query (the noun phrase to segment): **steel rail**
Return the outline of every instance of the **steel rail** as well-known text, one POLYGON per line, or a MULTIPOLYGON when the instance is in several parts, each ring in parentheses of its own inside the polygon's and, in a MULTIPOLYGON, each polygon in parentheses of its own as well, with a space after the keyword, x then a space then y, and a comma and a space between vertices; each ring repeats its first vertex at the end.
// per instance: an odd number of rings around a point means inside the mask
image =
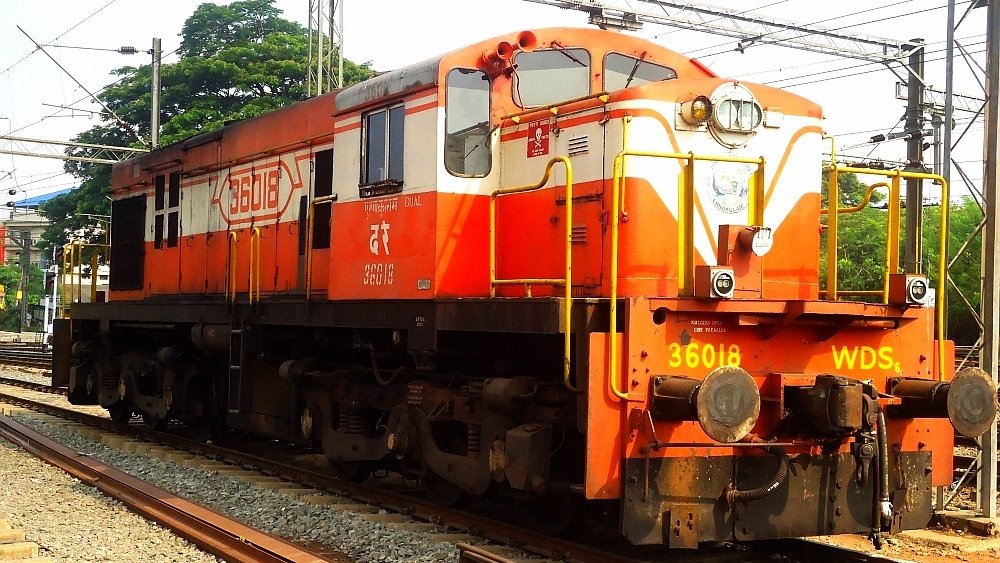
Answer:
POLYGON ((22 380, 14 378, 0 377, 0 384, 21 388, 43 393, 62 395, 67 395, 69 391, 65 388, 53 387, 49 385, 22 380))
POLYGON ((287 563, 291 562, 316 563, 327 561, 351 561, 346 556, 328 560, 293 544, 235 521, 140 480, 66 447, 6 416, 0 415, 0 435, 43 460, 124 503, 133 511, 165 526, 207 551, 228 561, 260 563, 287 563))
POLYGON ((42 369, 50 369, 52 364, 52 358, 51 353, 26 351, 22 351, 0 350, 0 365, 18 366, 42 369))

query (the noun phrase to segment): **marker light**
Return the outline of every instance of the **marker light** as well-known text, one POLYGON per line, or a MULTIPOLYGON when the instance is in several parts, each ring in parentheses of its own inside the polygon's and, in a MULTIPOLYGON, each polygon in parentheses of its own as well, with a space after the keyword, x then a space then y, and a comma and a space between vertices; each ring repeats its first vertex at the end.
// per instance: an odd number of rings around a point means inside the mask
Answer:
POLYGON ((891 274, 889 281, 889 303, 922 306, 929 305, 930 289, 929 281, 926 276, 918 274, 891 274))
POLYGON ((680 117, 687 123, 691 125, 703 125, 712 117, 713 107, 711 100, 706 96, 702 95, 682 103, 680 107, 680 117))

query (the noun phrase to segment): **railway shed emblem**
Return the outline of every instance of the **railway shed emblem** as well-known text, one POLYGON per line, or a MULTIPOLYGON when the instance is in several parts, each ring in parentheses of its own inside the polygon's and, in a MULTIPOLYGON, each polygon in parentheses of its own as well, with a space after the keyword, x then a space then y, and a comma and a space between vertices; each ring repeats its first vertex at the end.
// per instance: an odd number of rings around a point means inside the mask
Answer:
POLYGON ((725 214, 736 214, 745 211, 749 204, 749 196, 750 179, 754 171, 749 165, 726 163, 712 163, 704 165, 700 174, 696 172, 700 186, 707 190, 710 199, 714 207, 725 214))

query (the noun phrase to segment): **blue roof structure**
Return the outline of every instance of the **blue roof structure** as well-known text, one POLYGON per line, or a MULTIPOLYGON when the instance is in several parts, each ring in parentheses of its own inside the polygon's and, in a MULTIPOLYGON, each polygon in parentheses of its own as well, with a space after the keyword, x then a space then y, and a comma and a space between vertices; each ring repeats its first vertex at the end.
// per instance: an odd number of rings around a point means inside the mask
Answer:
POLYGON ((15 201, 13 207, 34 209, 38 208, 40 204, 60 195, 68 193, 76 188, 76 186, 71 187, 49 193, 36 196, 17 201, 15 201))

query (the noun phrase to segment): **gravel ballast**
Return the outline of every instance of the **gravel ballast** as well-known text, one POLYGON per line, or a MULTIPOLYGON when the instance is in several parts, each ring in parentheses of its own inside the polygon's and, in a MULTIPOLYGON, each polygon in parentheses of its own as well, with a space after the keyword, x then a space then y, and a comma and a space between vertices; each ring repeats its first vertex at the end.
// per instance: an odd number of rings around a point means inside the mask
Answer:
POLYGON ((7 519, 25 531, 27 540, 41 545, 40 555, 52 557, 58 562, 160 562, 195 563, 220 561, 216 557, 202 551, 189 542, 127 510, 124 506, 89 486, 0 439, 0 519, 7 519))
MULTIPOLYGON (((393 528, 383 523, 369 521, 359 514, 339 510, 334 506, 316 505, 236 478, 205 470, 192 468, 144 454, 121 451, 78 435, 65 428, 30 415, 18 414, 14 418, 67 446, 171 492, 219 512, 260 530, 298 542, 319 543, 342 552, 360 562, 438 562, 458 560, 458 551, 451 543, 432 541, 427 535, 393 528)), ((194 559, 163 559, 163 561, 198 561, 194 559)), ((162 560, 142 558, 147 561, 162 560)))

